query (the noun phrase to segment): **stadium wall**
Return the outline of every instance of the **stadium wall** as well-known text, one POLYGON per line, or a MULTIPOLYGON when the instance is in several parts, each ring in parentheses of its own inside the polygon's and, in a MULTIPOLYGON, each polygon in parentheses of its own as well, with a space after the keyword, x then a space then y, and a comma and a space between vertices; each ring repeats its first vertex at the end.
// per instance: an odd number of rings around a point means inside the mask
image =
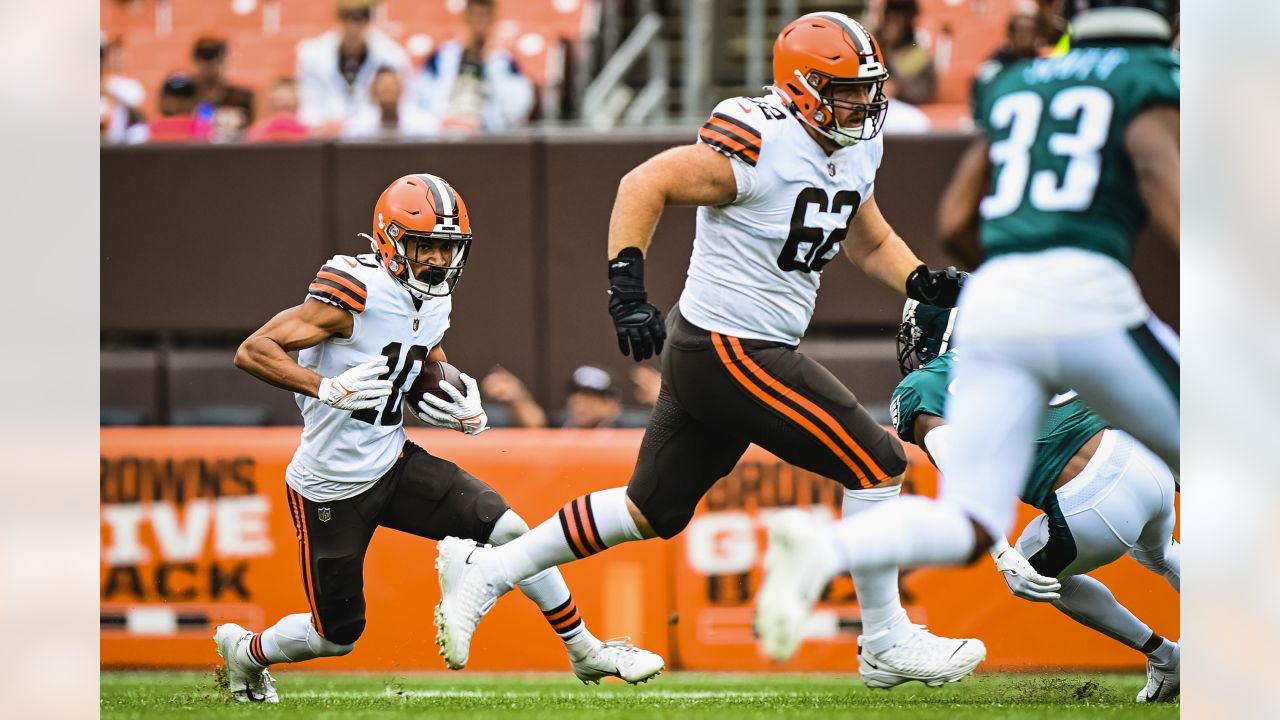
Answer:
MULTIPOLYGON (((392 178, 426 170, 447 177, 466 198, 477 235, 472 256, 455 297, 453 324, 446 341, 451 361, 475 375, 498 363, 525 379, 548 408, 561 405, 569 372, 580 363, 597 364, 624 378, 630 361, 617 353, 606 313, 604 260, 608 221, 617 184, 627 171, 655 153, 692 139, 692 133, 532 135, 420 143, 313 143, 274 145, 104 147, 101 151, 101 325, 103 332, 217 334, 239 338, 284 307, 300 302, 315 271, 330 255, 366 252, 367 245, 355 235, 370 230, 373 203, 392 178)), ((889 136, 875 194, 882 211, 926 262, 940 266, 951 262, 935 236, 937 201, 969 135, 889 136)), ((862 276, 843 260, 827 267, 811 330, 876 334, 897 328, 902 298, 862 276)), ((667 208, 655 236, 646 274, 651 295, 660 307, 672 306, 681 290, 695 230, 693 208, 667 208)), ((1147 299, 1163 319, 1178 327, 1178 256, 1157 237, 1139 242, 1135 265, 1147 299)))
MULTIPOLYGON (((285 500, 283 472, 296 446, 298 429, 153 428, 101 430, 101 656, 103 667, 207 667, 215 662, 211 631, 219 622, 236 621, 258 630, 286 614, 306 610, 293 529, 285 500)), ((840 490, 832 481, 796 469, 753 446, 736 468, 707 494, 689 528, 673 542, 632 543, 563 568, 584 617, 597 637, 630 636, 634 642, 665 655, 670 667, 694 670, 792 670, 855 671, 859 616, 851 581, 839 578, 828 590, 814 620, 815 637, 788 665, 774 665, 759 656, 750 630, 751 602, 759 585, 767 519, 773 509, 796 504, 833 517, 838 514, 840 490)), ((990 649, 986 669, 1072 668, 1140 670, 1143 656, 1072 622, 1049 606, 1012 598, 988 557, 963 570, 920 570, 903 574, 902 589, 910 616, 940 634, 982 638, 990 649)), ((455 461, 497 488, 532 526, 579 494, 626 483, 641 438, 640 431, 492 431, 473 438, 438 430, 412 430, 409 437, 434 453, 455 461)), ((365 566, 368 628, 352 655, 306 663, 305 668, 392 671, 440 670, 431 617, 438 596, 432 543, 384 528, 375 535, 365 566)), ((471 668, 478 670, 564 670, 564 652, 533 604, 517 594, 503 600, 485 620, 473 643, 471 668)), ((1161 580, 1126 558, 1093 574, 1160 634, 1179 637, 1178 596, 1161 580)), ((933 468, 914 446, 909 446, 908 491, 931 495, 937 487, 933 468)), ((1019 528, 1034 515, 1023 506, 1019 528)))

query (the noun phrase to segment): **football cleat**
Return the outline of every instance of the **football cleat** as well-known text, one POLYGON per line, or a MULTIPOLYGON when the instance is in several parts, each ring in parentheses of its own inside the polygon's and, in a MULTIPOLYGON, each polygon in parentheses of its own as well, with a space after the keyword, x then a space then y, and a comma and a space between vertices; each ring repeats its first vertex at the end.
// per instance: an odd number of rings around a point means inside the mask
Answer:
POLYGON ((633 646, 627 638, 619 638, 596 644, 581 658, 571 658, 573 671, 577 678, 585 684, 591 683, 597 684, 605 677, 617 677, 631 684, 644 683, 660 674, 665 668, 665 660, 655 653, 633 646))
POLYGON ((227 675, 227 689, 237 702, 258 702, 275 703, 279 702, 274 679, 267 669, 252 663, 248 658, 247 644, 255 634, 236 624, 228 623, 217 626, 214 637, 218 654, 225 660, 227 675))
POLYGON ((1136 697, 1136 703, 1171 702, 1179 697, 1180 691, 1180 645, 1175 644, 1173 657, 1168 665, 1157 665, 1148 658, 1147 665, 1147 680, 1146 684, 1136 697))
POLYGON ((785 510, 776 514, 771 524, 768 550, 764 559, 765 576, 757 598, 754 628, 766 654, 779 662, 792 658, 803 638, 812 607, 830 578, 826 569, 834 565, 827 556, 834 552, 826 541, 822 524, 816 522, 813 515, 800 510, 785 510))
POLYGON ((920 625, 915 625, 898 643, 881 652, 872 652, 864 645, 864 638, 859 638, 859 671, 865 685, 871 688, 887 689, 911 681, 919 681, 930 687, 939 687, 945 683, 958 681, 973 671, 985 658, 986 650, 983 643, 976 639, 953 639, 936 636, 920 625))
POLYGON ((438 555, 435 563, 441 590, 441 599, 435 610, 434 620, 437 630, 436 642, 449 668, 455 670, 463 669, 468 662, 471 638, 481 618, 493 607, 497 600, 514 586, 515 581, 506 577, 505 571, 492 557, 492 551, 472 541, 448 536, 438 544, 438 555))

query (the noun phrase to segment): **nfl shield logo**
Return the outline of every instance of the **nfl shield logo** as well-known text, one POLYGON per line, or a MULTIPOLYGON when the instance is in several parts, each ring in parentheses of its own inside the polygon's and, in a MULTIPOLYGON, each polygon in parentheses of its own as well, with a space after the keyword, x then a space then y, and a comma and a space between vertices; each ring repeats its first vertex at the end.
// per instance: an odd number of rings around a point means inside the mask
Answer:
POLYGON ((420 329, 421 321, 421 317, 413 317, 411 327, 413 334, 417 335, 420 329))
POLYGON ((323 507, 318 509, 317 515, 319 520, 322 522, 327 522, 331 519, 332 515, 330 507, 323 507))

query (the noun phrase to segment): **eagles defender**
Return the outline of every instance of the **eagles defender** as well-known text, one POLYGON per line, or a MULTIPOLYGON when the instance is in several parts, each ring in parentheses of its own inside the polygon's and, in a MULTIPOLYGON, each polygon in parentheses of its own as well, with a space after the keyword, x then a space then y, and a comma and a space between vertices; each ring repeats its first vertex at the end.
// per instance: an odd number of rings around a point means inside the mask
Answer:
MULTIPOLYGON (((289 615, 259 634, 231 623, 218 626, 214 640, 227 665, 231 692, 238 701, 279 702, 268 666, 350 653, 364 630, 363 559, 376 528, 387 527, 434 540, 453 535, 501 545, 528 531, 527 525, 491 487, 453 463, 434 456, 406 439, 402 421, 402 396, 426 363, 446 360, 442 340, 450 323, 452 292, 464 270, 473 238, 468 213, 461 196, 443 179, 426 173, 396 179, 380 196, 373 215, 372 254, 333 257, 318 272, 303 303, 279 313, 245 341, 236 354, 236 365, 262 380, 295 393, 304 423, 300 445, 286 471, 286 496, 299 541, 299 555, 309 612, 289 615), (296 363, 287 353, 299 350, 296 363)), ((524 580, 519 587, 537 605, 566 646, 575 675, 585 683, 613 675, 634 683, 651 678, 664 668, 662 658, 624 643, 600 643, 587 629, 557 569, 524 580)), ((453 399, 449 403, 427 394, 411 411, 429 424, 474 435, 488 428, 475 380, 463 374, 464 394, 444 381, 439 386, 453 399)))
MULTIPOLYGON (((1137 702, 1170 701, 1179 695, 1180 646, 1155 633, 1115 599, 1105 585, 1085 574, 1127 554, 1168 581, 1176 591, 1180 588, 1180 547, 1171 534, 1176 521, 1174 505, 1175 485, 1171 472, 1152 453, 1123 431, 1112 429, 1070 391, 1053 397, 1035 439, 1035 452, 1030 474, 1020 493, 1021 500, 1043 512, 1023 529, 1015 550, 1000 536, 991 553, 1013 593, 1023 599, 1053 603, 1062 613, 1146 655, 1148 683, 1137 697, 1137 702)), ((950 470, 952 430, 943 420, 955 365, 965 361, 949 341, 956 311, 922 306, 908 300, 898 338, 899 360, 904 379, 893 393, 890 409, 899 438, 924 448, 945 476, 950 470)))
POLYGON ((955 333, 964 343, 964 360, 956 367, 956 394, 946 410, 954 438, 939 501, 912 497, 839 525, 832 533, 788 523, 773 533, 765 585, 758 599, 757 626, 768 649, 784 657, 795 649, 816 579, 841 571, 901 565, 960 564, 974 559, 1006 533, 1013 520, 1014 499, 1032 467, 1034 439, 1053 394, 1070 387, 1109 423, 1132 434, 1177 473, 1179 399, 1177 337, 1151 315, 1128 268, 1134 236, 1149 219, 1178 243, 1179 64, 1177 54, 1168 47, 1177 0, 1069 0, 1066 8, 1073 30, 1072 49, 1063 56, 1015 62, 979 83, 975 107, 985 135, 963 160, 941 211, 944 234, 958 240, 977 223, 986 260, 963 293, 955 333))
MULTIPOLYGON (((440 545, 438 563, 442 588, 438 639, 451 663, 466 663, 473 629, 492 602, 521 578, 631 540, 673 537, 684 529, 703 495, 733 468, 750 443, 761 445, 785 461, 840 482, 846 488, 843 514, 855 515, 897 496, 907 461, 902 447, 830 372, 795 349, 812 316, 822 268, 843 250, 866 274, 898 292, 929 303, 955 304, 962 279, 955 270, 929 271, 888 224, 878 209, 873 187, 883 148, 880 132, 887 103, 882 89, 887 76, 877 41, 856 22, 838 13, 822 12, 803 16, 784 28, 774 46, 774 86, 768 96, 721 101, 699 132, 696 143, 663 152, 631 171, 620 184, 609 227, 610 308, 621 351, 640 361, 661 352, 662 384, 629 485, 578 497, 524 538, 498 548, 473 550, 473 544, 449 539, 440 545), (696 237, 685 290, 664 324, 658 310, 648 302, 643 280, 644 256, 664 205, 699 205, 696 237)), ((981 642, 940 638, 909 622, 898 598, 897 568, 882 568, 853 577, 862 609, 860 668, 865 683, 884 688, 915 679, 933 685, 965 676, 986 656, 981 642)))

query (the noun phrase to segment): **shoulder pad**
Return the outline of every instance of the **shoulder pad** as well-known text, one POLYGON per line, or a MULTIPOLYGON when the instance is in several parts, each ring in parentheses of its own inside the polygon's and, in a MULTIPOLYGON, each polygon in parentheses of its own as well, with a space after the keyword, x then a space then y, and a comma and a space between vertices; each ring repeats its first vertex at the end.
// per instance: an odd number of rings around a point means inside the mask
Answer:
POLYGON ((725 100, 717 105, 698 133, 699 140, 716 150, 753 166, 757 164, 764 138, 765 129, 772 120, 785 119, 785 111, 759 98, 734 97, 725 100))
POLYGON ((337 306, 353 313, 363 312, 368 296, 367 284, 359 278, 368 268, 350 256, 339 255, 333 257, 320 269, 308 288, 308 297, 337 306))

